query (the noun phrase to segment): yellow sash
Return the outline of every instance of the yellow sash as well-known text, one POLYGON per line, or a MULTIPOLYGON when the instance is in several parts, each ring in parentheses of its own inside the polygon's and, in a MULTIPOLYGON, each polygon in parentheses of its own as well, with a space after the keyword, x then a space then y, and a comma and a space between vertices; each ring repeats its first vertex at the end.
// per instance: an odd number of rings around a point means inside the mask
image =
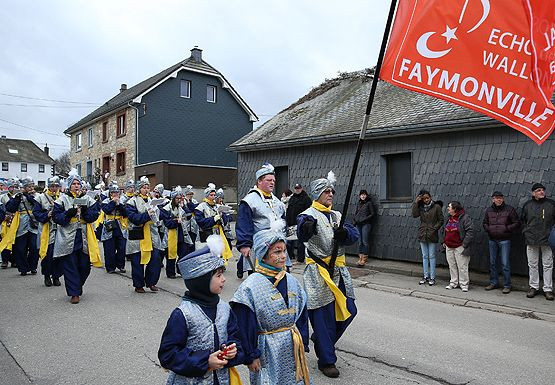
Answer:
POLYGON ((97 239, 95 234, 94 227, 94 223, 88 223, 83 220, 79 220, 75 217, 70 218, 70 223, 75 223, 79 222, 82 224, 86 224, 86 237, 88 246, 87 250, 89 255, 90 263, 95 267, 102 267, 103 265, 100 256, 100 252, 97 239))
POLYGON ((176 259, 177 257, 177 247, 178 229, 176 228, 174 229, 168 229, 168 259, 176 259))
POLYGON ((151 236, 150 225, 154 222, 148 221, 143 225, 143 229, 144 237, 140 242, 140 246, 141 256, 140 264, 144 264, 145 265, 149 263, 151 258, 153 248, 152 245, 152 240, 151 236))
POLYGON ((224 248, 222 254, 222 258, 223 258, 225 262, 225 266, 227 266, 228 261, 232 256, 232 251, 229 246, 229 244, 225 236, 225 234, 222 225, 218 224, 214 227, 217 229, 224 246, 224 248))
POLYGON ((128 227, 128 218, 119 215, 115 215, 105 214, 107 215, 101 214, 104 215, 107 220, 118 220, 120 224, 122 230, 126 230, 128 227))
POLYGON ((99 225, 104 222, 104 219, 105 215, 103 210, 100 210, 100 213, 97 219, 94 223, 94 227, 97 228, 98 228, 99 225))
POLYGON ((301 335, 295 325, 290 327, 283 327, 275 330, 258 332, 259 335, 267 335, 290 330, 292 337, 296 371, 296 382, 303 380, 305 385, 310 385, 310 380, 307 362, 302 339, 301 335))
MULTIPOLYGON (((332 292, 335 298, 335 311, 336 321, 344 321, 348 319, 351 315, 347 308, 346 301, 346 297, 337 286, 332 279, 329 274, 328 270, 316 263, 319 273, 324 280, 326 284, 332 292)), ((346 265, 345 254, 337 257, 336 261, 335 266, 339 267, 343 267, 346 265)), ((316 262, 311 258, 307 256, 306 261, 307 264, 315 264, 316 262)), ((331 256, 321 259, 327 264, 329 264, 331 260, 331 256)))
POLYGON ((242 383, 241 378, 237 369, 235 368, 237 367, 233 367, 229 368, 229 381, 230 385, 242 385, 242 383))
POLYGON ((12 250, 12 246, 15 242, 15 240, 20 220, 20 213, 16 211, 13 218, 10 226, 5 235, 0 243, 0 252, 5 249, 12 250))
POLYGON ((329 207, 323 205, 317 201, 313 201, 311 207, 312 207, 321 212, 327 212, 327 213, 331 212, 332 208, 331 204, 329 207))
POLYGON ((47 253, 49 244, 50 222, 45 222, 47 223, 43 224, 40 240, 39 256, 41 260, 44 259, 47 253))

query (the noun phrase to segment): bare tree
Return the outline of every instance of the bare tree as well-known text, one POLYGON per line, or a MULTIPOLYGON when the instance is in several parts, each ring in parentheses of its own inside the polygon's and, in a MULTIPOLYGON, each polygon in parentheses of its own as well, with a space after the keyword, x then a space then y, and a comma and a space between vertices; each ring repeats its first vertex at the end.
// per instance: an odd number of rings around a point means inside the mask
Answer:
POLYGON ((60 176, 67 177, 68 174, 71 168, 70 158, 70 154, 68 150, 67 152, 62 153, 59 157, 55 159, 55 174, 60 176))

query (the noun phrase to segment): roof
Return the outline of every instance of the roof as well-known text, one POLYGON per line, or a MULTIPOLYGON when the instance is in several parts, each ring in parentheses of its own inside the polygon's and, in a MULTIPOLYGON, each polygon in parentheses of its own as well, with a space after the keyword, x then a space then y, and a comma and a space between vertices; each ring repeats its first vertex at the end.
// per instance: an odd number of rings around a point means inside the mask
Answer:
MULTIPOLYGON (((240 152, 251 151, 267 148, 298 146, 310 144, 357 140, 364 117, 372 80, 371 69, 356 72, 340 74, 337 78, 326 81, 293 104, 273 117, 258 128, 230 145, 229 150, 240 152)), ((451 129, 458 127, 468 128, 473 126, 496 125, 503 124, 488 117, 473 111, 433 97, 397 87, 379 80, 365 138, 373 138, 395 135, 408 135, 417 133, 451 129)))
POLYGON ((155 75, 125 90, 120 92, 94 111, 69 127, 63 133, 69 134, 77 130, 99 118, 109 113, 117 110, 131 102, 140 102, 141 97, 171 77, 175 77, 180 70, 187 70, 214 76, 220 79, 224 88, 228 88, 231 94, 247 113, 252 121, 259 120, 256 115, 220 72, 203 60, 199 62, 194 60, 192 56, 178 63, 177 63, 155 75))
POLYGON ((25 140, 4 138, 0 138, 0 161, 11 162, 36 163, 41 164, 53 164, 56 162, 33 142, 29 140, 25 140))

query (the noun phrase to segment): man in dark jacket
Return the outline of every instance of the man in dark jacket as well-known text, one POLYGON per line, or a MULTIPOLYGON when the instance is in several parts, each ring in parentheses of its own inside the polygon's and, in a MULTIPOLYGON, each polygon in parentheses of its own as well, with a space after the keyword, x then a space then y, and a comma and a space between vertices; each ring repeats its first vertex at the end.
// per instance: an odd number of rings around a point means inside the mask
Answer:
MULTIPOLYGON (((312 205, 312 201, 308 195, 303 189, 302 185, 297 183, 294 187, 294 194, 290 197, 286 213, 286 223, 288 227, 296 226, 292 234, 296 234, 297 216, 312 205)), ((297 261, 303 263, 305 258, 305 248, 304 243, 296 240, 287 240, 287 248, 291 260, 294 256, 293 248, 297 248, 297 261)))
POLYGON ((543 288, 544 294, 547 300, 554 300, 552 281, 553 271, 553 254, 548 242, 549 233, 555 222, 555 203, 553 200, 546 198, 545 190, 545 186, 540 183, 535 183, 532 187, 532 199, 525 203, 522 210, 521 219, 525 240, 527 247, 527 255, 529 270, 529 284, 530 288, 527 294, 527 298, 533 298, 539 290, 539 256, 541 251, 543 266, 543 288))
POLYGON ((510 270, 510 262, 509 258, 510 254, 511 238, 512 234, 520 227, 520 222, 515 209, 504 202, 504 195, 499 191, 495 191, 492 195, 492 205, 486 209, 483 222, 483 226, 488 234, 489 238, 490 272, 490 283, 484 290, 492 290, 499 287, 499 282, 497 268, 497 260, 500 255, 504 278, 502 293, 507 294, 511 291, 510 270))

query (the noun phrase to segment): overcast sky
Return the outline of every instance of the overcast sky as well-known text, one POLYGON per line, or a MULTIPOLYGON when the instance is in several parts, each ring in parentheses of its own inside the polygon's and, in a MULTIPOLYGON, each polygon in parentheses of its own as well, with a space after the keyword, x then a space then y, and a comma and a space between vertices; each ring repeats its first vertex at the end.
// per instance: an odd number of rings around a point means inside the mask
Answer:
POLYGON ((263 122, 298 99, 327 78, 335 77, 339 71, 353 71, 375 66, 389 5, 387 0, 355 0, 333 1, 281 0, 271 1, 257 0, 139 1, 101 0, 87 1, 63 0, 55 1, 17 0, 3 3, 0 9, 0 32, 2 48, 0 52, 0 134, 12 138, 31 139, 41 147, 48 143, 54 158, 69 148, 69 139, 62 134, 65 129, 119 92, 120 84, 127 83, 129 87, 190 56, 190 49, 197 44, 203 51, 203 59, 224 74, 263 122), (56 102, 38 99, 48 99, 74 103, 56 102))

